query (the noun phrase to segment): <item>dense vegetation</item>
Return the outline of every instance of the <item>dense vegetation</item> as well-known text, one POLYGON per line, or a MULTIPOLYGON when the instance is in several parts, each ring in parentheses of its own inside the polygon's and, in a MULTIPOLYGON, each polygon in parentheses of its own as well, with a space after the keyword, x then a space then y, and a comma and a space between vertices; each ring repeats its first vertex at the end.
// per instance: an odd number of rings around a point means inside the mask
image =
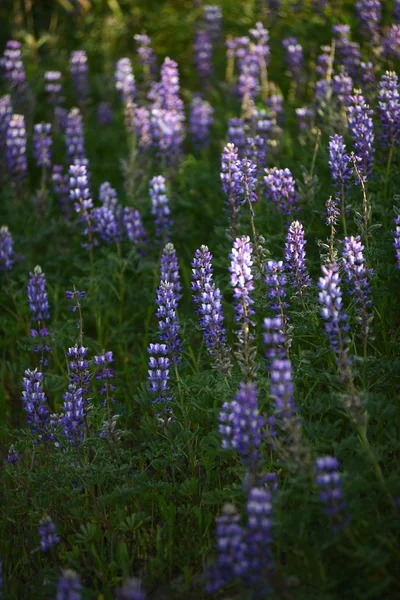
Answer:
POLYGON ((214 6, 192 1, 69 0, 25 2, 0 5, 0 383, 0 598, 114 599, 274 598, 287 600, 390 599, 399 597, 400 473, 399 341, 400 244, 399 189, 400 88, 396 72, 400 57, 400 2, 325 0, 227 0, 214 6))

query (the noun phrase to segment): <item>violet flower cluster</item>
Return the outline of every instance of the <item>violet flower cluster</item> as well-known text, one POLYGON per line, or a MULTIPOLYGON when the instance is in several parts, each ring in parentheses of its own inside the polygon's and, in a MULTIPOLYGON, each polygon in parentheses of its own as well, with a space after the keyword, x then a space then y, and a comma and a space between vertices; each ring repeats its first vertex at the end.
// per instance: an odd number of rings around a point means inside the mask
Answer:
POLYGON ((177 294, 173 283, 166 281, 161 281, 157 293, 157 298, 156 302, 158 307, 156 313, 159 323, 158 327, 159 331, 159 339, 167 345, 169 356, 175 365, 179 364, 181 360, 182 346, 179 333, 180 329, 177 316, 177 306, 178 308, 177 294))
POLYGON ((230 349, 227 343, 226 330, 224 326, 224 318, 222 308, 222 295, 219 288, 216 288, 213 279, 212 256, 207 246, 202 246, 196 251, 192 266, 192 283, 193 299, 197 306, 195 311, 199 316, 199 325, 203 332, 204 340, 208 353, 212 360, 213 366, 225 374, 228 372, 231 366, 230 357, 230 349))
POLYGON ((60 541, 60 537, 56 534, 56 527, 54 523, 50 517, 46 516, 40 521, 39 525, 38 532, 40 539, 40 551, 44 552, 53 548, 60 541))
POLYGON ((265 356, 270 360, 277 358, 282 359, 286 358, 286 351, 285 347, 286 341, 286 337, 283 328, 283 324, 281 316, 277 316, 264 318, 263 327, 265 332, 263 338, 264 343, 266 347, 265 356))
POLYGON ((354 237, 344 237, 342 254, 343 262, 343 267, 346 275, 345 279, 348 284, 349 294, 353 297, 356 304, 358 315, 358 320, 361 325, 363 339, 366 342, 370 330, 370 326, 373 316, 371 312, 372 302, 370 297, 371 289, 369 279, 373 274, 373 270, 366 267, 364 253, 364 245, 362 244, 360 236, 354 237))
POLYGON ((332 527, 333 531, 337 531, 347 525, 349 521, 348 515, 345 514, 346 504, 343 498, 343 492, 341 484, 341 476, 338 470, 340 465, 338 460, 332 456, 324 456, 317 459, 315 464, 316 474, 315 480, 316 484, 320 489, 320 500, 325 506, 325 511, 332 519, 332 527))
POLYGON ((154 396, 153 404, 159 403, 164 406, 171 401, 169 383, 170 377, 169 373, 171 362, 168 356, 169 350, 166 344, 150 343, 148 349, 149 357, 148 368, 149 366, 148 374, 149 390, 154 396))
POLYGON ((122 58, 118 60, 116 65, 115 78, 115 84, 116 90, 120 93, 124 106, 129 102, 133 102, 134 100, 136 88, 135 83, 135 78, 133 73, 132 66, 131 62, 129 58, 122 58))
POLYGON ((361 32, 374 44, 379 43, 379 23, 381 19, 381 5, 380 0, 357 0, 356 7, 357 12, 360 23, 361 32))
POLYGON ((336 188, 344 188, 350 179, 353 170, 351 166, 351 159, 350 155, 346 153, 346 147, 342 136, 337 134, 330 136, 329 147, 329 164, 333 181, 336 188))
POLYGON ((309 277, 306 265, 306 260, 305 246, 306 242, 304 234, 304 230, 302 224, 298 221, 293 221, 289 227, 286 239, 285 248, 285 258, 286 268, 289 274, 289 280, 296 290, 296 293, 301 296, 304 290, 311 285, 311 278, 309 277))
POLYGON ((179 265, 176 251, 172 243, 167 243, 163 250, 160 263, 160 281, 165 281, 173 284, 177 300, 182 299, 182 287, 180 280, 179 265))
POLYGON ((112 381, 115 375, 114 370, 111 366, 114 360, 112 351, 108 351, 101 355, 95 355, 93 361, 96 366, 102 368, 95 372, 96 381, 103 382, 99 390, 98 389, 99 396, 103 397, 102 406, 109 406, 109 402, 115 402, 115 398, 112 395, 116 388, 112 381))
POLYGON ((0 271, 6 272, 12 269, 14 262, 14 242, 11 234, 7 226, 3 225, 0 229, 0 271))
POLYGON ((190 106, 190 130, 193 141, 195 145, 202 149, 206 148, 209 144, 210 130, 213 123, 213 116, 214 110, 210 104, 199 95, 195 95, 190 106))
POLYGON ((84 139, 82 117, 78 108, 74 108, 69 111, 66 119, 65 134, 66 150, 69 164, 81 164, 86 165, 86 157, 84 139))
POLYGON ((49 410, 47 404, 47 399, 42 389, 43 376, 41 372, 36 369, 32 371, 27 369, 22 383, 23 389, 22 396, 23 408, 27 415, 27 422, 34 437, 37 443, 46 442, 48 438, 47 425, 49 421, 49 410))
POLYGON ((234 306, 235 310, 235 321, 241 326, 251 323, 251 318, 254 313, 252 306, 254 303, 251 293, 254 289, 252 269, 253 262, 252 257, 253 250, 249 236, 244 236, 235 239, 230 257, 232 262, 229 268, 231 275, 231 284, 233 288, 233 297, 235 300, 234 306))
POLYGON ((290 37, 283 40, 282 44, 286 51, 286 55, 285 57, 291 77, 298 83, 300 82, 302 74, 304 67, 304 59, 302 46, 299 43, 296 38, 290 37))
POLYGON ((33 143, 33 151, 36 165, 41 168, 49 168, 51 165, 51 145, 52 147, 51 127, 51 123, 41 123, 34 126, 33 143))
POLYGON ((87 168, 82 165, 71 165, 69 168, 69 181, 70 199, 74 204, 75 210, 79 217, 79 222, 85 223, 83 234, 89 236, 89 242, 83 245, 89 249, 92 248, 95 243, 92 233, 91 212, 93 205, 93 201, 90 195, 87 172, 87 168))
POLYGON ((27 156, 26 151, 27 141, 24 116, 19 114, 15 114, 10 118, 6 139, 6 149, 7 165, 11 175, 15 184, 20 185, 23 183, 27 175, 27 156))
POLYGON ((378 89, 378 113, 380 118, 382 139, 384 145, 394 148, 399 138, 400 130, 400 88, 397 73, 387 71, 381 78, 378 89))
POLYGON ((193 48, 194 56, 194 60, 197 72, 201 80, 206 80, 211 76, 213 68, 212 67, 212 43, 208 32, 204 27, 200 27, 196 30, 193 48))
MULTIPOLYGON (((34 329, 31 329, 31 337, 34 338, 38 335, 43 338, 48 337, 49 332, 45 323, 50 319, 49 300, 48 302, 47 288, 45 276, 40 267, 41 266, 35 266, 33 273, 30 273, 30 278, 27 287, 27 292, 32 321, 38 324, 38 330, 34 329)), ((48 352, 52 349, 46 344, 34 348, 35 352, 41 350, 42 356, 40 363, 46 366, 48 361, 43 358, 44 352, 48 352)))
POLYGON ((150 181, 150 189, 149 191, 152 203, 152 214, 154 217, 156 228, 156 236, 159 242, 163 243, 167 242, 170 236, 170 228, 173 223, 169 206, 169 201, 166 192, 166 180, 162 175, 153 177, 150 181))
POLYGON ((88 65, 88 59, 85 51, 81 50, 77 50, 72 52, 70 56, 70 71, 77 101, 80 106, 85 104, 89 94, 88 65))
POLYGON ((151 46, 151 38, 146 34, 135 34, 134 38, 137 45, 137 50, 139 57, 139 61, 141 65, 145 68, 146 72, 150 75, 154 69, 156 60, 153 50, 151 46))
POLYGON ((267 288, 267 297, 269 300, 269 306, 272 311, 280 314, 283 323, 286 323, 285 310, 289 306, 285 300, 286 296, 287 276, 285 264, 281 261, 268 260, 265 266, 265 277, 264 281, 267 288))
POLYGON ((81 586, 79 578, 75 571, 68 569, 64 569, 57 583, 57 591, 56 595, 55 600, 81 600, 81 586))
POLYGON ((374 156, 374 137, 372 116, 373 112, 365 101, 364 97, 360 93, 356 93, 348 98, 347 109, 348 124, 355 148, 356 154, 361 160, 359 169, 362 177, 366 180, 371 175, 374 156))
POLYGON ((298 210, 298 201, 295 189, 295 181, 289 169, 279 169, 275 167, 265 170, 266 175, 264 176, 265 192, 267 199, 275 204, 283 213, 285 215, 290 217, 292 214, 298 210))
POLYGON ((240 165, 238 155, 238 150, 233 143, 228 143, 224 148, 221 159, 221 172, 220 176, 223 191, 226 195, 227 199, 225 203, 227 213, 230 222, 232 233, 235 234, 237 230, 240 213, 240 200, 242 187, 241 182, 241 178, 240 165))
POLYGON ((69 216, 71 212, 71 208, 69 188, 69 175, 63 171, 63 165, 53 165, 52 169, 51 180, 55 196, 58 198, 59 204, 62 211, 69 216))
POLYGON ((343 302, 339 269, 338 264, 333 264, 328 266, 321 265, 323 276, 319 280, 318 286, 320 289, 318 299, 321 306, 321 315, 325 322, 325 330, 332 348, 335 353, 343 353, 347 342, 347 338, 346 333, 348 330, 347 316, 343 309, 343 302))
POLYGON ((397 263, 398 268, 400 269, 400 214, 395 217, 395 221, 394 240, 393 245, 395 249, 395 251, 397 263))
POLYGON ((9 40, 6 44, 3 56, 0 60, 0 67, 3 71, 3 75, 12 90, 14 99, 17 105, 22 105, 26 99, 27 89, 27 83, 25 71, 22 59, 21 43, 15 40, 9 40))

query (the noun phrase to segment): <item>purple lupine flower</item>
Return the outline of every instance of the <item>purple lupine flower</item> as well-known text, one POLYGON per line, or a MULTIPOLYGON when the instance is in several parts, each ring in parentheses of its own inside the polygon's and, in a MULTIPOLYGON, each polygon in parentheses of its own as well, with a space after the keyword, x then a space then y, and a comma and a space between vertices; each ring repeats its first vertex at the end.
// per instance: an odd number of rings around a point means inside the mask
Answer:
POLYGON ((138 47, 137 50, 139 57, 139 63, 144 67, 146 71, 150 74, 154 68, 155 64, 155 58, 153 50, 151 46, 151 39, 148 35, 144 34, 135 34, 134 39, 138 47))
POLYGON ((102 126, 106 126, 111 124, 113 120, 113 114, 111 104, 108 102, 104 101, 100 102, 97 108, 97 123, 102 126))
POLYGON ((122 233, 120 228, 120 224, 117 219, 115 209, 104 206, 98 207, 93 209, 90 216, 91 220, 93 233, 98 234, 101 239, 107 244, 113 244, 118 243, 121 239, 122 233))
POLYGON ((214 367, 220 369, 222 373, 226 374, 229 370, 231 366, 230 359, 230 349, 227 343, 226 334, 226 330, 224 326, 224 318, 222 310, 222 295, 219 288, 216 288, 213 279, 212 255, 209 251, 207 246, 202 246, 196 251, 192 266, 192 283, 193 299, 197 306, 196 312, 199 316, 199 325, 203 332, 205 344, 208 352, 212 360, 214 367))
POLYGON ((370 62, 363 62, 363 60, 360 64, 361 70, 361 79, 362 85, 367 97, 373 94, 376 88, 375 66, 373 62, 369 61, 370 62))
POLYGON ((383 53, 385 57, 391 60, 398 60, 400 56, 400 24, 394 24, 386 28, 382 41, 383 49, 383 53))
POLYGON ((344 71, 335 76, 334 74, 332 81, 332 87, 333 91, 336 95, 339 103, 344 104, 349 96, 350 96, 353 88, 353 81, 351 77, 344 71))
POLYGON ((117 594, 119 600, 146 600, 146 596, 143 590, 142 582, 138 579, 132 578, 125 581, 123 587, 118 590, 117 594))
POLYGON ((259 71, 262 72, 262 69, 267 67, 270 55, 269 38, 269 33, 260 20, 255 24, 255 27, 250 29, 249 32, 251 39, 250 49, 252 54, 254 54, 257 59, 259 71))
POLYGON ((84 105, 88 97, 89 93, 88 66, 88 59, 85 51, 82 50, 72 51, 71 53, 69 62, 71 75, 77 101, 80 106, 84 105))
POLYGON ((182 286, 180 282, 180 270, 176 251, 172 243, 167 243, 163 250, 160 263, 160 281, 165 281, 173 284, 176 295, 176 299, 179 301, 182 297, 182 286))
MULTIPOLYGON (((27 292, 32 321, 44 325, 50 318, 49 302, 48 301, 47 288, 45 276, 40 267, 41 266, 35 266, 33 273, 30 273, 30 278, 27 287, 27 292)), ((47 336, 48 334, 47 327, 40 330, 40 336, 47 336)))
POLYGON ((200 79, 205 80, 211 76, 213 68, 212 65, 212 44, 207 30, 200 26, 196 31, 193 47, 195 66, 200 79))
MULTIPOLYGON (((89 371, 90 361, 86 358, 88 348, 76 345, 67 349, 66 355, 69 360, 68 364, 70 384, 73 384, 82 389, 83 396, 82 399, 85 406, 87 401, 86 396, 91 392, 89 371)), ((76 309, 76 305, 70 308, 72 309, 76 309)), ((75 294, 80 294, 85 292, 79 292, 75 294)))
POLYGON ((52 147, 51 127, 51 123, 41 123, 34 126, 33 143, 33 149, 36 165, 41 168, 47 168, 51 166, 51 145, 52 147))
POLYGON ((350 27, 347 25, 336 25, 331 29, 334 35, 335 47, 335 58, 339 65, 343 66, 345 71, 354 79, 358 81, 361 58, 361 53, 359 43, 350 41, 350 27))
POLYGON ((302 224, 298 221, 293 221, 289 227, 285 245, 285 257, 286 265, 292 285, 296 288, 296 293, 302 296, 303 290, 311 285, 311 279, 308 274, 305 259, 306 255, 305 250, 306 241, 304 237, 304 230, 302 224))
POLYGON ((265 103, 268 109, 270 114, 273 116, 277 123, 282 123, 284 115, 283 97, 278 91, 271 83, 270 86, 272 88, 272 92, 267 99, 265 103))
POLYGON ((99 200, 104 207, 114 210, 118 207, 118 198, 116 190, 113 188, 109 182, 103 182, 99 188, 99 200))
POLYGON ((161 81, 154 91, 156 91, 156 98, 151 97, 150 99, 154 100, 157 107, 169 111, 177 111, 184 121, 184 116, 183 111, 184 107, 183 102, 180 97, 179 75, 178 66, 176 62, 167 57, 164 61, 160 71, 161 75, 161 81))
POLYGON ((169 358, 168 359, 169 350, 166 344, 151 343, 147 350, 149 354, 148 373, 149 390, 155 397, 152 404, 159 403, 164 404, 171 402, 169 383, 170 378, 169 373, 171 362, 169 358))
POLYGON ((314 113, 313 109, 305 106, 306 107, 296 108, 297 125, 300 132, 306 132, 311 130, 314 119, 314 113))
POLYGON ((292 445, 292 452, 299 448, 299 443, 300 424, 297 417, 297 409, 294 400, 294 388, 291 362, 287 359, 280 359, 276 358, 272 361, 271 368, 271 380, 270 393, 274 402, 274 414, 268 418, 269 441, 273 448, 275 446, 274 439, 279 435, 276 428, 277 424, 290 439, 282 439, 287 443, 288 448, 292 445))
POLYGON ((86 159, 84 139, 82 117, 78 108, 74 108, 69 111, 67 116, 65 130, 65 137, 67 157, 70 164, 75 164, 78 162, 84 163, 86 159))
POLYGON ((47 424, 49 420, 49 410, 47 406, 47 399, 42 389, 43 376, 41 372, 36 369, 32 371, 28 369, 25 373, 22 384, 23 388, 22 397, 24 411, 27 413, 27 422, 30 427, 32 433, 36 438, 38 442, 47 440, 47 424))
POLYGON ((272 559, 270 549, 272 542, 272 495, 271 490, 265 487, 253 487, 249 490, 246 507, 247 517, 246 545, 248 565, 248 571, 247 584, 252 587, 261 588, 263 592, 267 593, 266 587, 266 575, 268 568, 272 566, 272 559))
POLYGON ((13 114, 12 118, 10 119, 6 137, 6 151, 7 165, 12 177, 16 183, 22 183, 27 175, 27 161, 26 146, 27 142, 24 116, 19 114, 13 114))
POLYGON ((394 245, 396 255, 397 263, 398 268, 400 269, 400 215, 397 215, 395 219, 395 223, 394 238, 393 247, 394 245))
POLYGON ((265 169, 266 176, 265 174, 264 178, 266 198, 275 204, 286 215, 290 217, 292 213, 298 211, 298 201, 295 189, 295 181, 289 169, 280 169, 273 167, 272 169, 265 169))
POLYGON ((49 550, 55 546, 60 541, 60 537, 56 533, 56 527, 54 523, 50 517, 46 516, 40 521, 39 525, 38 532, 40 539, 40 550, 43 552, 49 550))
MULTIPOLYGON (((10 464, 15 464, 15 463, 20 461, 21 457, 15 449, 13 445, 11 445, 8 451, 8 454, 6 460, 5 458, 5 463, 10 464)), ((1 587, 0 585, 0 589, 1 591, 1 587)))
POLYGON ((370 296, 370 288, 369 277, 373 275, 373 270, 365 267, 364 246, 359 235, 355 238, 353 236, 344 238, 343 245, 344 245, 342 254, 343 262, 343 267, 346 274, 346 281, 349 286, 349 293, 354 298, 359 313, 357 318, 361 325, 363 339, 366 343, 370 330, 370 326, 373 316, 370 311, 372 304, 370 296))
POLYGON ((243 149, 246 143, 246 136, 244 128, 244 124, 243 119, 233 118, 228 120, 228 133, 227 131, 229 141, 232 145, 237 147, 239 149, 243 149))
POLYGON ((289 72, 292 78, 297 82, 299 82, 304 68, 304 59, 302 46, 299 43, 295 37, 290 37, 285 39, 281 42, 286 51, 286 62, 288 66, 289 72))
POLYGON ((141 245, 147 240, 147 235, 143 225, 141 216, 138 210, 137 210, 132 207, 125 207, 123 212, 122 219, 122 223, 125 234, 128 239, 136 245, 141 245))
POLYGON ((244 462, 249 465, 258 458, 262 437, 262 429, 264 425, 264 419, 259 414, 257 399, 257 390, 254 383, 243 384, 242 382, 233 402, 225 402, 219 415, 219 431, 222 438, 222 449, 232 449, 238 452, 244 462))
POLYGON ((319 280, 318 286, 320 289, 318 299, 321 306, 321 315, 325 322, 325 330, 332 348, 335 353, 342 353, 345 349, 347 342, 346 332, 348 331, 347 316, 343 309, 343 304, 342 293, 340 283, 339 269, 337 264, 332 264, 327 267, 323 265, 321 266, 323 275, 319 280))
POLYGON ((330 157, 329 164, 333 181, 336 188, 340 188, 345 187, 351 176, 353 170, 350 165, 351 157, 346 152, 346 147, 342 136, 336 134, 330 137, 329 146, 329 153, 330 157))
POLYGON ((242 324, 251 322, 251 317, 254 313, 252 306, 254 303, 251 293, 254 289, 252 266, 253 265, 252 256, 253 251, 249 236, 244 236, 235 239, 230 257, 232 265, 228 268, 231 273, 231 284, 234 290, 233 297, 236 301, 234 304, 236 314, 234 319, 237 323, 242 324))
POLYGON ((268 292, 267 296, 270 301, 270 309, 275 312, 280 314, 282 318, 282 322, 285 323, 286 319, 284 312, 288 305, 284 299, 286 295, 287 276, 286 271, 285 264, 281 261, 268 260, 265 266, 265 279, 264 279, 268 292))
POLYGON ((326 202, 325 206, 326 222, 327 225, 333 227, 338 224, 338 218, 340 215, 339 204, 339 200, 340 200, 338 196, 333 197, 331 196, 326 202))
POLYGON ((190 130, 194 144, 200 148, 206 148, 209 143, 210 129, 213 123, 213 116, 214 110, 210 104, 199 95, 195 95, 192 100, 190 108, 190 130))
POLYGON ((129 58, 122 58, 116 63, 115 80, 115 86, 117 90, 120 94, 124 105, 128 102, 133 102, 134 100, 136 88, 135 83, 135 78, 133 73, 132 66, 131 62, 129 58))
POLYGON ((380 0, 357 0, 356 7, 357 12, 360 23, 361 32, 374 44, 379 43, 379 23, 381 19, 381 7, 380 0))
POLYGON ((240 175, 241 188, 242 196, 240 200, 241 204, 248 202, 252 204, 256 202, 257 198, 255 191, 257 183, 257 164, 253 161, 246 158, 238 161, 238 167, 240 175))
POLYGON ((72 570, 66 569, 68 570, 63 570, 57 584, 57 592, 55 600, 81 600, 81 586, 78 575, 72 570))
POLYGON ((263 326, 265 332, 263 337, 265 346, 267 346, 265 354, 268 359, 273 359, 277 358, 284 359, 286 356, 285 343, 286 345, 286 337, 283 329, 283 325, 281 315, 270 318, 268 317, 264 319, 263 326))
POLYGON ((203 10, 203 16, 207 29, 210 34, 212 40, 215 41, 218 39, 221 34, 222 28, 222 11, 220 6, 214 5, 204 5, 203 10))
POLYGON ((64 402, 61 408, 64 414, 61 419, 63 433, 66 439, 70 441, 73 445, 77 445, 83 437, 84 433, 86 415, 85 406, 84 389, 82 388, 76 383, 71 382, 68 386, 68 390, 64 393, 63 398, 64 402))
POLYGON ((372 170, 374 155, 374 144, 373 121, 372 122, 373 111, 369 107, 364 98, 359 92, 354 95, 348 97, 347 108, 348 125, 354 144, 357 156, 361 159, 360 168, 360 172, 366 181, 372 170))
POLYGON ((69 181, 69 177, 68 174, 64 174, 62 165, 53 165, 51 179, 54 193, 58 198, 61 210, 69 215, 70 213, 69 181))
POLYGON ((15 101, 17 104, 21 104, 26 97, 27 87, 27 83, 24 66, 22 60, 21 43, 14 40, 7 41, 3 56, 0 60, 0 66, 3 72, 4 77, 12 90, 15 101))
POLYGON ((220 176, 221 180, 222 188, 227 197, 225 204, 231 227, 233 236, 237 230, 240 213, 240 199, 242 187, 241 181, 240 164, 238 157, 238 150, 232 143, 228 143, 223 150, 221 160, 221 172, 220 176))
POLYGON ((149 138, 155 146, 160 154, 165 156, 169 162, 173 162, 182 151, 182 144, 185 134, 184 125, 183 127, 184 116, 181 112, 156 108, 152 108, 150 115, 150 133, 149 138))
POLYGON ((74 204, 75 210, 79 216, 79 221, 85 224, 83 232, 84 235, 88 235, 89 242, 85 243, 84 247, 91 248, 95 245, 95 241, 93 239, 93 231, 91 219, 91 212, 93 208, 93 203, 88 186, 87 168, 82 165, 71 165, 69 168, 69 179, 70 199, 74 204))
POLYGON ((63 100, 62 93, 62 85, 61 80, 62 76, 61 72, 57 71, 46 71, 44 75, 44 90, 48 96, 48 100, 50 105, 54 107, 62 104, 63 100))
POLYGON ((397 75, 396 73, 387 71, 381 78, 378 89, 378 113, 380 118, 381 124, 382 140, 385 146, 393 147, 396 145, 400 132, 400 88, 397 75))
POLYGON ((4 225, 0 229, 0 271, 10 271, 14 264, 14 244, 13 239, 9 231, 8 227, 4 225))
POLYGON ((227 504, 223 506, 221 516, 216 519, 216 536, 218 556, 217 562, 206 571, 206 578, 207 582, 205 587, 206 593, 212 593, 216 592, 233 580, 246 574, 248 566, 246 554, 245 529, 240 523, 240 518, 233 504, 227 504))
POLYGON ((347 504, 343 501, 343 493, 341 485, 341 476, 338 471, 340 464, 338 460, 332 456, 324 456, 317 459, 315 464, 316 474, 315 480, 316 485, 320 487, 320 500, 325 506, 325 511, 333 520, 333 530, 337 531, 347 524, 349 520, 347 515, 343 514, 347 504))
POLYGON ((166 281, 161 281, 157 293, 157 298, 156 302, 158 307, 156 313, 159 320, 159 339, 167 345, 169 355, 173 363, 177 365, 181 362, 182 346, 179 334, 180 328, 177 317, 177 311, 178 304, 176 291, 173 283, 166 281))
POLYGON ((10 95, 0 96, 0 151, 2 155, 0 158, 1 163, 5 162, 6 150, 6 143, 7 133, 9 126, 10 121, 12 117, 13 111, 10 95))
POLYGON ((393 16, 394 18, 397 23, 399 23, 400 21, 400 0, 396 0, 394 1, 393 16))
POLYGON ((168 241, 170 234, 170 228, 173 223, 170 210, 168 205, 169 201, 166 192, 166 180, 162 175, 153 177, 150 181, 150 189, 149 191, 152 203, 152 214, 154 217, 156 228, 156 236, 160 242, 164 241, 164 242, 168 241))
POLYGON ((153 143, 152 136, 151 124, 150 119, 150 114, 149 110, 145 107, 136 107, 135 112, 135 127, 137 139, 138 146, 141 151, 148 149, 153 143))
POLYGON ((95 376, 97 380, 102 382, 102 385, 98 392, 100 396, 105 397, 101 405, 105 406, 111 402, 115 402, 115 398, 111 395, 116 389, 115 385, 110 381, 114 379, 115 371, 109 366, 114 362, 113 353, 112 351, 107 351, 102 355, 94 356, 94 364, 99 367, 103 367, 96 374, 95 376))

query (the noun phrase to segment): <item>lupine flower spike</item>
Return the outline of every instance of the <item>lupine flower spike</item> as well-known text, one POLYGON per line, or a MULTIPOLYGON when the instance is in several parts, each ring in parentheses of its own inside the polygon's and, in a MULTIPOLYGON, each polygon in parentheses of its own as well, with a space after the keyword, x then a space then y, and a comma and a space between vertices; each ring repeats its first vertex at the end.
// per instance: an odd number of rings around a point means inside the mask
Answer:
POLYGON ((40 522, 39 526, 38 531, 40 538, 40 548, 43 552, 48 550, 52 548, 60 541, 60 537, 56 534, 56 527, 54 523, 50 517, 46 515, 40 522))
POLYGON ((72 570, 67 570, 63 570, 61 575, 58 581, 57 587, 57 591, 56 595, 55 600, 81 600, 81 586, 78 575, 72 570))
POLYGON ((166 193, 166 181, 164 177, 160 175, 152 178, 150 182, 150 195, 152 203, 152 214, 153 214, 156 227, 156 236, 160 242, 167 242, 170 236, 170 228, 172 224, 171 213, 168 205, 169 203, 168 197, 166 193))
MULTIPOLYGON (((47 326, 47 322, 50 318, 49 305, 47 293, 47 286, 45 276, 40 267, 36 266, 34 270, 30 275, 30 279, 27 288, 27 292, 29 303, 29 307, 32 315, 31 318, 33 323, 37 323, 38 329, 31 329, 31 337, 35 339, 38 335, 42 338, 46 338, 50 335, 47 326)), ((47 366, 48 362, 44 357, 46 352, 50 352, 51 348, 46 344, 42 344, 41 346, 35 345, 34 352, 41 352, 40 364, 47 366)))
POLYGON ((0 229, 0 271, 7 273, 10 269, 11 270, 14 264, 14 243, 10 232, 7 226, 3 225, 0 229))
POLYGON ((305 289, 311 285, 311 280, 308 274, 305 259, 306 255, 305 250, 306 241, 304 237, 304 230, 302 224, 298 221, 293 221, 288 230, 285 247, 285 259, 290 281, 295 289, 297 295, 302 296, 305 289))
POLYGON ((338 470, 340 465, 338 460, 334 457, 330 456, 324 456, 317 459, 315 465, 316 474, 315 481, 320 490, 320 500, 325 506, 325 511, 332 520, 332 527, 333 531, 338 531, 348 524, 350 518, 345 514, 346 504, 343 499, 343 493, 341 485, 341 476, 338 470))

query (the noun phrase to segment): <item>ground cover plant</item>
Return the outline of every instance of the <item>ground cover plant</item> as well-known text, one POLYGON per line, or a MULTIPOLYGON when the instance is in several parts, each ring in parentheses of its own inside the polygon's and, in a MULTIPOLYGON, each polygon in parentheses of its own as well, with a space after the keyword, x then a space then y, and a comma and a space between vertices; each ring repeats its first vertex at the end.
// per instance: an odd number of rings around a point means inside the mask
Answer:
POLYGON ((26 2, 0 5, 0 460, 0 597, 60 600, 258 598, 298 600, 399 598, 400 470, 399 342, 400 242, 399 166, 400 108, 398 69, 400 56, 400 3, 375 0, 226 1, 213 5, 191 1, 69 0, 26 2))

